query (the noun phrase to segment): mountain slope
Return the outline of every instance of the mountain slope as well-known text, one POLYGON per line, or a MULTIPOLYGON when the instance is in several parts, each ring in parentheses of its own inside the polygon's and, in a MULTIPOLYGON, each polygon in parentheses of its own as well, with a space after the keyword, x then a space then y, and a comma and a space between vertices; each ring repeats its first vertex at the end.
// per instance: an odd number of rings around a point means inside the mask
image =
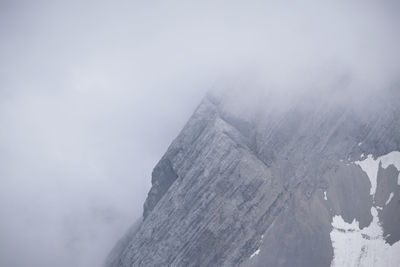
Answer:
MULTIPOLYGON (((397 182, 400 167, 389 163, 385 166, 377 159, 376 193, 371 194, 371 175, 363 169, 361 164, 369 154, 371 159, 400 150, 400 111, 397 98, 382 96, 376 105, 368 105, 368 101, 351 105, 341 105, 325 100, 314 102, 293 101, 283 109, 275 109, 276 103, 270 99, 263 100, 261 108, 252 108, 253 100, 237 104, 234 98, 227 98, 218 94, 209 94, 202 102, 154 169, 152 176, 152 187, 145 202, 143 222, 108 262, 108 266, 324 266, 337 265, 344 257, 361 259, 357 264, 364 264, 376 251, 356 250, 352 256, 342 255, 338 240, 350 238, 336 233, 353 233, 357 230, 352 222, 358 223, 359 233, 374 223, 380 226, 383 234, 374 237, 393 249, 400 255, 397 242, 400 238, 400 186, 397 182)), ((398 255, 388 265, 400 262, 398 255)))

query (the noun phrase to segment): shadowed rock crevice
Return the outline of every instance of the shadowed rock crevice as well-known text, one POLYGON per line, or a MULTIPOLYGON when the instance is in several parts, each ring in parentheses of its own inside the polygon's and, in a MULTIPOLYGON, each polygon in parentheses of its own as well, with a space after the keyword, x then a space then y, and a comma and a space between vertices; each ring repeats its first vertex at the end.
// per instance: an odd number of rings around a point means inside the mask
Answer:
POLYGON ((145 202, 143 216, 145 220, 148 214, 152 211, 154 207, 178 176, 174 170, 171 163, 168 158, 163 158, 157 165, 154 169, 152 175, 152 187, 145 202))

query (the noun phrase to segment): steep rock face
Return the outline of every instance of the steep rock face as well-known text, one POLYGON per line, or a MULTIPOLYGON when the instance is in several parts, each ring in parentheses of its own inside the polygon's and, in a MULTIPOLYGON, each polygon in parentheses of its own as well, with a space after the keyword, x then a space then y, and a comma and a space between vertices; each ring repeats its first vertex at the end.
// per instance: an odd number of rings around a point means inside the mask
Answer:
POLYGON ((347 222, 358 221, 360 228, 367 227, 372 221, 371 206, 380 205, 393 194, 390 205, 383 205, 379 214, 387 242, 394 244, 399 240, 400 188, 395 179, 397 169, 379 167, 377 193, 373 197, 370 193, 371 183, 367 174, 354 162, 370 154, 377 156, 400 150, 400 109, 391 98, 382 98, 384 109, 366 109, 361 112, 323 102, 311 107, 293 103, 285 112, 268 109, 268 102, 262 112, 243 112, 244 108, 210 94, 202 102, 153 171, 152 186, 144 206, 143 222, 113 254, 113 259, 108 261, 108 266, 329 266, 335 254, 330 234, 332 230, 332 217, 339 215, 347 222))

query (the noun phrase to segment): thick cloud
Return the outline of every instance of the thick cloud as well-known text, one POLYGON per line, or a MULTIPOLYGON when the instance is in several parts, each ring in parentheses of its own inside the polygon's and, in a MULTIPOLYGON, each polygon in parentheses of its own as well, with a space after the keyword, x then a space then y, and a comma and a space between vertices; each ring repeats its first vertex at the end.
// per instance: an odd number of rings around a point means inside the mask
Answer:
POLYGON ((305 1, 201 1, 194 3, 183 1, 112 1, 106 2, 56 1, 1 1, 0 6, 0 258, 0 266, 98 266, 114 243, 133 221, 141 215, 143 202, 150 185, 151 170, 183 125, 206 91, 221 85, 241 88, 242 96, 249 94, 245 86, 254 86, 273 94, 288 96, 299 96, 305 94, 325 94, 330 90, 341 90, 352 97, 396 86, 399 75, 399 5, 394 1, 305 1))

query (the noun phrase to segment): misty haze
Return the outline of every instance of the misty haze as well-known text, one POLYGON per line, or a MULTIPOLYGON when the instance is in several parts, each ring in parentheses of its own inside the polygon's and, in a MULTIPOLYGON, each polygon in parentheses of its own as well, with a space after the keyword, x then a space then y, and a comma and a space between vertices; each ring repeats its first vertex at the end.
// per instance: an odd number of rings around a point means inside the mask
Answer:
POLYGON ((288 2, 264 0, 244 1, 56 1, 0 0, 0 267, 32 267, 223 266, 261 267, 268 266, 400 266, 400 18, 398 1, 337 1, 297 0, 288 2))

